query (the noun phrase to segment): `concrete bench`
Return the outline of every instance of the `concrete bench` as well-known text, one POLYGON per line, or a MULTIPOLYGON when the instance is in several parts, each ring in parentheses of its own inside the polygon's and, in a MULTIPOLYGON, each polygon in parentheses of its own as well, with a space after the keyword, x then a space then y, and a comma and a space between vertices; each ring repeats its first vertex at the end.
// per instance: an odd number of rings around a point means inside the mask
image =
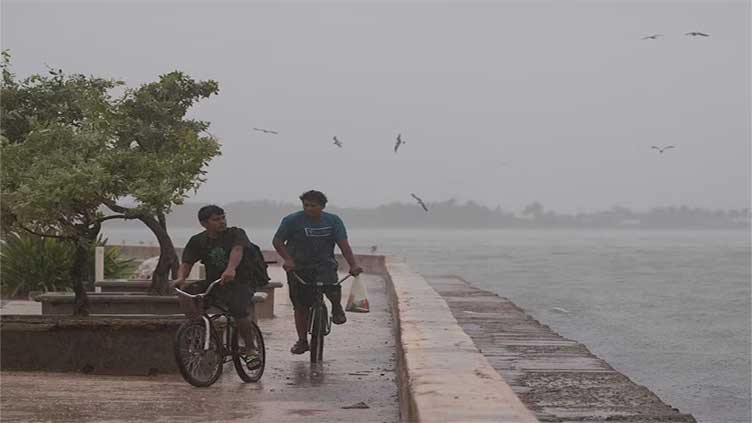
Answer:
MULTIPOLYGON (((151 281, 143 280, 115 279, 117 280, 106 280, 94 282, 95 287, 100 289, 102 294, 125 294, 145 294, 151 285, 151 281)), ((270 282, 263 287, 258 289, 256 293, 262 293, 266 294, 266 300, 259 303, 256 309, 256 316, 260 318, 270 318, 274 317, 275 290, 283 286, 281 282, 270 282)), ((43 315, 44 313, 44 305, 43 307, 43 315)), ((98 293, 90 294, 94 295, 98 293)))
MULTIPOLYGON (((93 315, 182 315, 176 296, 160 296, 137 293, 88 293, 89 305, 89 312, 93 315)), ((75 295, 73 293, 51 292, 36 296, 35 301, 42 302, 42 315, 72 315, 75 295)), ((271 299, 265 292, 256 292, 253 298, 253 302, 249 307, 249 312, 255 319, 273 317, 266 315, 269 311, 264 305, 271 299)))

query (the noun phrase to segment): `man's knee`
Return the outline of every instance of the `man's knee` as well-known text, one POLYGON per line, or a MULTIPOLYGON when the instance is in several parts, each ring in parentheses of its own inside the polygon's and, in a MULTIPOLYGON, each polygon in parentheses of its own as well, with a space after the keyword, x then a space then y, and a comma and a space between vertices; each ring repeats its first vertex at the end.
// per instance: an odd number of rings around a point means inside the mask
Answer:
POLYGON ((237 321, 247 319, 250 315, 247 304, 237 304, 231 307, 230 307, 229 311, 232 317, 237 321))

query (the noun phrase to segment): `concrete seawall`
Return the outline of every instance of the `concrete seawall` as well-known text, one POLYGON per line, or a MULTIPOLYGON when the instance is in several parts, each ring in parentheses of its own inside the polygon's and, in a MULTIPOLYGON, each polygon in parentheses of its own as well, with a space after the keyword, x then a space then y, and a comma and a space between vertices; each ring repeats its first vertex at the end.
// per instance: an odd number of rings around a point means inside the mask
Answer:
POLYGON ((402 403, 401 409, 403 420, 426 422, 508 422, 531 423, 538 421, 526 408, 509 386, 493 368, 458 324, 445 302, 420 275, 412 271, 404 261, 390 257, 386 261, 386 274, 392 288, 392 308, 397 328, 402 403))
POLYGON ((647 388, 635 383, 589 351, 585 345, 563 337, 531 317, 509 300, 493 293, 476 288, 457 276, 427 276, 426 280, 442 297, 461 326, 487 358, 493 367, 518 394, 526 406, 534 412, 540 421, 561 422, 580 422, 647 423, 674 422, 697 423, 693 416, 685 414, 665 403, 647 388))

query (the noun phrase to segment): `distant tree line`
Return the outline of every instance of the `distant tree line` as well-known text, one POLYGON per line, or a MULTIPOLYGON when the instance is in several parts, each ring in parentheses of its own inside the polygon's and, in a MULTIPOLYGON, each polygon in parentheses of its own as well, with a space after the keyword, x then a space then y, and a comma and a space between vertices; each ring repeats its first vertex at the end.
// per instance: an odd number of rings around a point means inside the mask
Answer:
MULTIPOLYGON (((750 208, 734 210, 710 210, 685 206, 673 207, 657 207, 648 211, 638 212, 619 206, 603 211, 588 213, 566 214, 548 210, 539 202, 531 203, 518 213, 504 210, 500 207, 490 208, 471 201, 462 203, 452 199, 428 204, 429 213, 414 204, 394 203, 371 208, 342 208, 331 205, 325 210, 342 216, 350 227, 393 228, 574 228, 750 228, 750 208)), ((248 227, 276 226, 284 215, 300 209, 299 205, 292 203, 283 203, 266 200, 234 202, 223 205, 232 225, 248 227)), ((172 227, 197 227, 196 211, 204 204, 196 203, 187 203, 173 208, 168 220, 172 227)))

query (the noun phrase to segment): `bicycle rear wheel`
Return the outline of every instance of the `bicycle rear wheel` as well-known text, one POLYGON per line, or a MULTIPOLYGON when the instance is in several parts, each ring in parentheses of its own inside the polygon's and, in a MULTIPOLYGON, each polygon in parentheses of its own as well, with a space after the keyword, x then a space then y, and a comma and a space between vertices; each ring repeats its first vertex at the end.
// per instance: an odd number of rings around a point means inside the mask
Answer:
POLYGON ((318 363, 323 361, 323 356, 324 340, 326 328, 327 310, 324 305, 320 305, 313 311, 312 315, 310 348, 310 363, 318 363))
POLYGON ((188 383, 197 387, 207 387, 215 383, 222 373, 224 357, 222 351, 222 347, 218 338, 210 334, 209 348, 205 350, 205 341, 206 329, 204 321, 190 321, 182 324, 176 334, 174 345, 174 352, 176 361, 181 374, 188 383))
POLYGON ((256 349, 258 356, 258 360, 254 360, 243 352, 240 351, 245 348, 245 343, 243 339, 239 334, 237 328, 234 328, 231 341, 232 357, 234 366, 239 377, 245 382, 255 382, 259 381, 263 374, 265 366, 265 347, 262 334, 260 329, 255 322, 251 322, 251 329, 255 339, 256 349))

